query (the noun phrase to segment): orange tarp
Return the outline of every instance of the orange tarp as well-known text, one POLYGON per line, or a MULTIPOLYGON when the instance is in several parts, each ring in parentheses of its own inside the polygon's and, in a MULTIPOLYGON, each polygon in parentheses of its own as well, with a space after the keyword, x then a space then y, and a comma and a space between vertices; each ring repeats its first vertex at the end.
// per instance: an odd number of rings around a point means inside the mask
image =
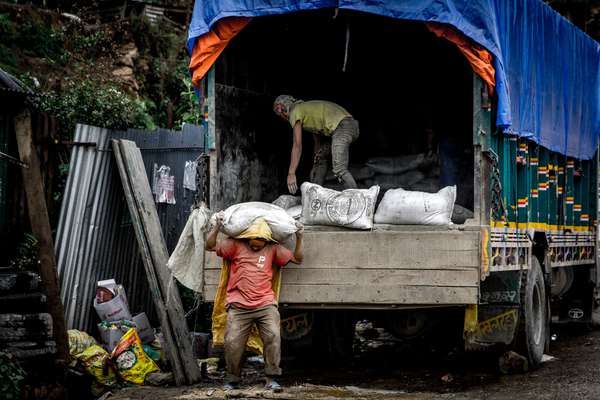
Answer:
POLYGON ((228 17, 218 21, 213 28, 207 33, 199 37, 196 42, 193 49, 189 66, 190 71, 192 71, 192 82, 195 87, 199 87, 200 82, 228 44, 230 40, 238 34, 249 22, 252 18, 240 17, 228 17))
MULTIPOLYGON (((202 79, 232 39, 250 22, 251 18, 243 17, 228 17, 217 22, 211 31, 199 37, 194 45, 189 66, 192 73, 192 83, 198 88, 202 79)), ((449 26, 436 23, 427 23, 427 28, 436 35, 455 44, 467 59, 475 72, 488 84, 491 94, 493 94, 495 85, 495 70, 492 64, 492 55, 486 50, 449 26)))
POLYGON ((493 94, 495 85, 495 70, 492 64, 492 55, 486 50, 449 26, 435 23, 427 23, 427 28, 432 32, 439 37, 444 38, 455 44, 467 59, 473 69, 488 85, 490 90, 490 94, 493 94))

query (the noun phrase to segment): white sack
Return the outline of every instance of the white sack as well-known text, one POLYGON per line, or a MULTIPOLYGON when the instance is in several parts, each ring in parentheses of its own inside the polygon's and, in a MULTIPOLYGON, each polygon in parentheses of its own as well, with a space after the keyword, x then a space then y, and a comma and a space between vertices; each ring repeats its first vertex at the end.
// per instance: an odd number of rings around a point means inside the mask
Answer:
POLYGON ((388 190, 385 194, 375 214, 375 223, 387 224, 446 225, 451 223, 451 218, 456 197, 456 186, 448 186, 435 193, 414 192, 401 189, 388 190))
POLYGON ((348 189, 341 192, 325 188, 313 183, 306 182, 301 185, 302 199, 302 216, 303 222, 309 225, 329 225, 360 229, 372 229, 373 225, 373 215, 376 202, 379 191, 379 186, 374 186, 369 189, 348 189))
POLYGON ((283 242, 291 235, 297 232, 298 229, 294 219, 282 208, 269 203, 259 202, 247 202, 233 205, 225 210, 223 224, 221 231, 231 237, 237 236, 244 232, 257 218, 264 218, 270 227, 272 231, 273 238, 279 242, 283 242))
POLYGON ((301 218, 302 214, 302 205, 300 204, 287 209, 286 210, 286 211, 290 216, 296 220, 298 220, 301 218))
POLYGON ((300 196, 296 196, 288 195, 285 194, 280 196, 275 200, 271 203, 273 204, 284 209, 284 210, 288 210, 288 209, 301 204, 301 198, 300 196))
POLYGON ((211 212, 203 203, 199 208, 192 211, 184 228, 174 251, 167 262, 167 266, 175 278, 186 287, 197 292, 202 292, 202 271, 205 240, 205 232, 208 230, 211 212))

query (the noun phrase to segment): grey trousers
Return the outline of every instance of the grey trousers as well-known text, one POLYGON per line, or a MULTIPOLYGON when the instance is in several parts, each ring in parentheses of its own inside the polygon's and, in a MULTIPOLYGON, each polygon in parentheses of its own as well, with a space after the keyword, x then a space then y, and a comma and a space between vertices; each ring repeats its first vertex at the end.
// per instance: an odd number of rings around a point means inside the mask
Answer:
POLYGON ((349 117, 342 120, 334 131, 330 140, 327 138, 322 139, 319 147, 315 152, 313 167, 310 176, 311 182, 321 185, 324 184, 328 168, 328 159, 331 154, 333 173, 346 189, 357 187, 355 180, 348 170, 349 160, 349 145, 359 137, 359 128, 358 121, 349 117))
POLYGON ((265 374, 268 376, 277 376, 281 375, 280 361, 281 355, 280 316, 278 309, 274 304, 257 309, 244 309, 233 306, 228 307, 226 328, 224 340, 225 356, 227 368, 227 381, 231 383, 236 383, 240 381, 244 354, 247 341, 253 324, 255 323, 259 331, 264 347, 265 374))

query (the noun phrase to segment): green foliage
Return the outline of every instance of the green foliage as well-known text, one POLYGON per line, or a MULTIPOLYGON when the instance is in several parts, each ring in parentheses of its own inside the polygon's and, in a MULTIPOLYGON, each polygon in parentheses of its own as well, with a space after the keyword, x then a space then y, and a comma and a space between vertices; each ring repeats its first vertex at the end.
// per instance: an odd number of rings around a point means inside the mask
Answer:
POLYGON ((26 233, 17 247, 14 257, 8 262, 8 267, 21 270, 31 270, 36 271, 38 267, 38 252, 39 248, 37 239, 32 235, 26 233))
POLYGON ((59 121, 63 137, 70 137, 77 123, 81 123, 113 129, 142 128, 152 129, 156 127, 152 118, 147 111, 148 106, 145 102, 131 97, 116 87, 109 85, 101 85, 90 80, 77 82, 71 82, 63 92, 59 94, 51 92, 44 95, 42 102, 42 108, 47 112, 57 117, 59 121))
POLYGON ((199 106, 197 97, 192 84, 191 77, 189 75, 182 77, 182 82, 185 88, 180 94, 180 103, 176 110, 179 118, 176 124, 180 126, 184 123, 195 124, 199 124, 199 106))
POLYGON ((17 400, 21 398, 21 385, 26 376, 25 372, 13 359, 11 355, 0 351, 0 393, 2 394, 2 398, 8 400, 17 400))
POLYGON ((15 45, 24 49, 32 55, 39 57, 46 57, 51 59, 58 60, 63 53, 64 43, 62 32, 53 30, 51 27, 36 21, 26 21, 19 26, 18 33, 15 38, 15 45))
POLYGON ((14 26, 11 20, 9 15, 4 13, 0 15, 0 37, 4 43, 14 38, 15 32, 14 26))

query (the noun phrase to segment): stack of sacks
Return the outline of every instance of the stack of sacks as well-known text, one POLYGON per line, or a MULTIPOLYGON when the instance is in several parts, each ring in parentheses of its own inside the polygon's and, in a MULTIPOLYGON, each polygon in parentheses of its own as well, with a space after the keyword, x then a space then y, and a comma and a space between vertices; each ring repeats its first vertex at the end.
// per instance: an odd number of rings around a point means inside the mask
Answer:
POLYGON ((392 157, 377 157, 367 160, 366 165, 376 174, 365 182, 367 186, 376 184, 380 186, 384 191, 389 189, 402 188, 407 190, 422 191, 432 193, 436 192, 439 188, 438 182, 439 170, 437 156, 433 155, 429 156, 422 153, 421 154, 407 155, 392 157))

